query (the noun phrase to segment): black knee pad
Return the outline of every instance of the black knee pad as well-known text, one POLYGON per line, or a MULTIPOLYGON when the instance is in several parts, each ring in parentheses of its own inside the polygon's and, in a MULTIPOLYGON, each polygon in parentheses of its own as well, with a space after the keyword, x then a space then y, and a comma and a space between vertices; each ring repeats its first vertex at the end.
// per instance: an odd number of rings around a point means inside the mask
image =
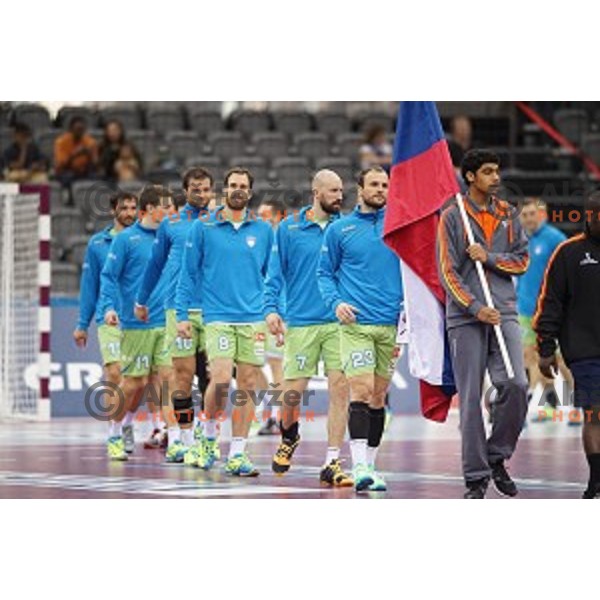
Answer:
POLYGON ((179 425, 184 425, 193 423, 194 418, 194 414, 193 401, 191 397, 187 398, 173 398, 173 406, 176 418, 179 425))
POLYGON ((202 396, 204 396, 210 380, 208 369, 208 365, 207 356, 204 351, 201 351, 196 354, 196 373, 198 380, 198 388, 202 396))

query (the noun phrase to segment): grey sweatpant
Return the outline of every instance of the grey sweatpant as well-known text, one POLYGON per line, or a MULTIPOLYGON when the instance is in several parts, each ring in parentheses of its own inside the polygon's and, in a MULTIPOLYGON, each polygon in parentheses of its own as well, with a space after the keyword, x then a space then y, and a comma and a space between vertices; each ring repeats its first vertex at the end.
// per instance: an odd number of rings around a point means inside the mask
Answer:
POLYGON ((527 382, 524 365, 520 326, 517 321, 505 321, 501 326, 515 375, 512 381, 508 379, 493 327, 482 323, 473 323, 454 327, 448 330, 448 336, 455 380, 459 401, 463 472, 466 482, 490 476, 490 464, 500 460, 508 459, 513 453, 525 419, 527 410, 527 382), (481 407, 483 381, 486 367, 497 393, 494 404, 492 432, 487 440, 481 407))

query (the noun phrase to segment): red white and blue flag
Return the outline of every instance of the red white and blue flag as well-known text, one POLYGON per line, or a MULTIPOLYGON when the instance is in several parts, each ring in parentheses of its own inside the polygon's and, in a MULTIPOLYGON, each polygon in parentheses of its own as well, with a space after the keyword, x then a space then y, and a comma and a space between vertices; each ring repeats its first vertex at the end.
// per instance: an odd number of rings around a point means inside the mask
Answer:
POLYGON ((401 258, 405 309, 408 332, 409 367, 411 375, 420 380, 421 410, 426 418, 441 422, 445 421, 455 389, 445 328, 445 293, 439 279, 436 258, 436 241, 440 209, 447 200, 460 191, 436 107, 434 102, 407 102, 400 102, 384 230, 384 242, 401 258))

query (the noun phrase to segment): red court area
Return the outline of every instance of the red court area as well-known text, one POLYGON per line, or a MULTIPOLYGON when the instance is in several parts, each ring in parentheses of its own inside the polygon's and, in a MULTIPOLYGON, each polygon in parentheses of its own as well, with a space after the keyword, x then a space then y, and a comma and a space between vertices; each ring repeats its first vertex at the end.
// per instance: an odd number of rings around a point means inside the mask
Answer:
MULTIPOLYGON (((460 469, 460 445, 457 414, 451 414, 448 422, 442 425, 428 422, 421 417, 395 415, 388 426, 378 458, 378 468, 387 480, 388 492, 355 494, 353 489, 332 489, 321 485, 317 476, 326 453, 326 425, 324 417, 317 417, 313 423, 302 423, 302 440, 289 473, 282 477, 275 476, 270 469, 271 458, 278 441, 277 437, 251 437, 247 449, 260 470, 260 476, 253 479, 233 478, 224 474, 220 461, 210 473, 181 465, 166 464, 161 450, 143 450, 141 442, 127 463, 109 463, 105 456, 104 440, 105 426, 89 419, 55 419, 47 423, 0 423, 0 498, 56 498, 75 499, 98 498, 257 498, 279 499, 294 498, 316 499, 462 498, 463 484, 460 469)), ((536 423, 529 422, 508 469, 520 488, 519 498, 580 498, 588 470, 580 447, 581 426, 556 422, 536 423)), ((226 423, 223 430, 222 452, 224 457, 228 448, 229 431, 226 423)), ((350 469, 349 451, 346 445, 342 453, 345 468, 350 469)), ((500 498, 491 486, 486 498, 500 498)))

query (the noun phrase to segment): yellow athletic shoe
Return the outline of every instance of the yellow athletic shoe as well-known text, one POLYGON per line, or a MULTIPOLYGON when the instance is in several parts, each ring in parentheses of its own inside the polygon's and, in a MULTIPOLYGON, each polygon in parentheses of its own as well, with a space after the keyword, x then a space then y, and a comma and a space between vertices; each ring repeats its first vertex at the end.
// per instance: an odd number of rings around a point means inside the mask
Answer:
POLYGON ((298 445, 300 440, 300 436, 298 436, 293 440, 283 438, 272 460, 272 470, 277 474, 282 475, 288 471, 291 465, 292 456, 298 445))
POLYGON ((320 472, 320 480, 321 482, 334 487, 352 487, 354 483, 353 479, 342 470, 339 459, 334 459, 328 464, 323 466, 320 472))
POLYGON ((115 461, 128 461, 128 456, 125 450, 124 440, 122 436, 113 436, 108 439, 107 446, 107 454, 110 460, 115 461))

